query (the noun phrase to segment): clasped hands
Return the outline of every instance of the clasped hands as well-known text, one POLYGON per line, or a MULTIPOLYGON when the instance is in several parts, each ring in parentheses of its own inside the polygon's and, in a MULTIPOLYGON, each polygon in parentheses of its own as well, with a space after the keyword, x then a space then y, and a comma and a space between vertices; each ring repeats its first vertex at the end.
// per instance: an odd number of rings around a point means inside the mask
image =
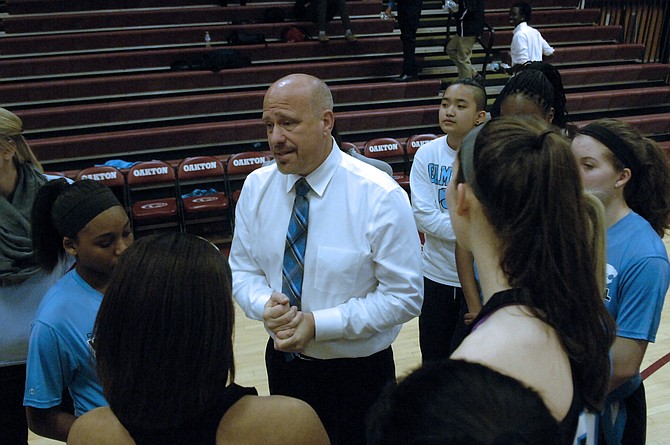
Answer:
POLYGON ((312 312, 302 312, 295 306, 290 306, 290 300, 285 294, 278 292, 273 292, 270 298, 264 307, 263 316, 264 325, 272 334, 275 349, 280 351, 289 352, 302 352, 306 346, 315 336, 315 324, 312 312))

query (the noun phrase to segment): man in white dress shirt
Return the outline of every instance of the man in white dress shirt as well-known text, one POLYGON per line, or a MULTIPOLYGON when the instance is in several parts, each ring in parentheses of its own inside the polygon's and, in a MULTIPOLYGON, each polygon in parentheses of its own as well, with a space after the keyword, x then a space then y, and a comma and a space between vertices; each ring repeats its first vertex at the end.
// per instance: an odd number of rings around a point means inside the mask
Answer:
POLYGON ((299 398, 311 404, 321 419, 333 444, 365 444, 365 415, 387 382, 396 378, 391 346, 403 323, 419 315, 423 297, 420 243, 407 194, 389 175, 340 151, 331 134, 334 122, 332 95, 324 82, 307 74, 292 74, 279 80, 269 87, 264 100, 262 118, 276 163, 258 169, 246 179, 236 210, 236 226, 230 255, 234 296, 248 317, 262 321, 271 337, 265 354, 270 392, 299 398), (282 268, 287 231, 296 194, 296 181, 306 178, 309 188, 306 196, 309 204, 301 299, 293 306, 282 290, 282 268))
POLYGON ((552 56, 555 50, 548 44, 539 31, 527 24, 531 21, 532 9, 528 3, 524 2, 513 3, 513 5, 510 10, 510 22, 515 26, 513 39, 511 45, 511 58, 512 72, 515 73, 519 70, 521 66, 527 62, 542 61, 544 56, 552 56))

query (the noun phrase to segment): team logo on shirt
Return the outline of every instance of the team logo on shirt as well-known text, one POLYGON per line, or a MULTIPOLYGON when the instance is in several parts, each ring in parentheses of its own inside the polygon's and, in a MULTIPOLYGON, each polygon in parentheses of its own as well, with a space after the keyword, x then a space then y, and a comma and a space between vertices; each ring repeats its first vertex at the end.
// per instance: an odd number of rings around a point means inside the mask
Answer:
POLYGON ((438 202, 441 208, 448 209, 446 197, 446 187, 451 180, 452 172, 452 166, 447 166, 431 163, 428 166, 428 174, 431 182, 442 187, 438 189, 438 202))
MULTIPOLYGON (((606 284, 609 286, 618 275, 618 272, 612 265, 608 264, 606 266, 606 284)), ((606 287, 605 301, 611 301, 611 297, 609 293, 609 287, 606 287)))

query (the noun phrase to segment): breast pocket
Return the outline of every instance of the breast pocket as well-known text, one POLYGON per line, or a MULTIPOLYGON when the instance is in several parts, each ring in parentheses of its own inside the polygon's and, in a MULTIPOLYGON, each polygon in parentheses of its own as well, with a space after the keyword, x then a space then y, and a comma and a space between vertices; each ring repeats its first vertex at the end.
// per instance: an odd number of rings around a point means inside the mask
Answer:
POLYGON ((360 275, 369 271, 368 260, 363 253, 364 252, 325 246, 319 246, 317 253, 315 276, 315 288, 320 291, 335 294, 340 294, 350 292, 360 286, 360 275))

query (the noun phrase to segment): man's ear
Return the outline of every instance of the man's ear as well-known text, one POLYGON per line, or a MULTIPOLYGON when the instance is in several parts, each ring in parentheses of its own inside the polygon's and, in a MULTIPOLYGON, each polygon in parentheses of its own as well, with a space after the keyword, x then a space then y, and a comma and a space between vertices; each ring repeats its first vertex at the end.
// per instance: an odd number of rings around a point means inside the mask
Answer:
POLYGON ((615 184, 615 187, 622 187, 626 185, 630 180, 632 176, 631 170, 628 168, 624 168, 619 174, 619 176, 615 184))
POLYGON ((324 130, 328 133, 326 134, 331 134, 333 130, 334 126, 334 114, 332 110, 325 110, 322 115, 322 119, 324 126, 324 130))
POLYGON ((66 252, 71 255, 75 257, 76 257, 77 253, 77 249, 75 240, 72 240, 74 239, 68 237, 64 237, 63 240, 63 247, 66 252))

